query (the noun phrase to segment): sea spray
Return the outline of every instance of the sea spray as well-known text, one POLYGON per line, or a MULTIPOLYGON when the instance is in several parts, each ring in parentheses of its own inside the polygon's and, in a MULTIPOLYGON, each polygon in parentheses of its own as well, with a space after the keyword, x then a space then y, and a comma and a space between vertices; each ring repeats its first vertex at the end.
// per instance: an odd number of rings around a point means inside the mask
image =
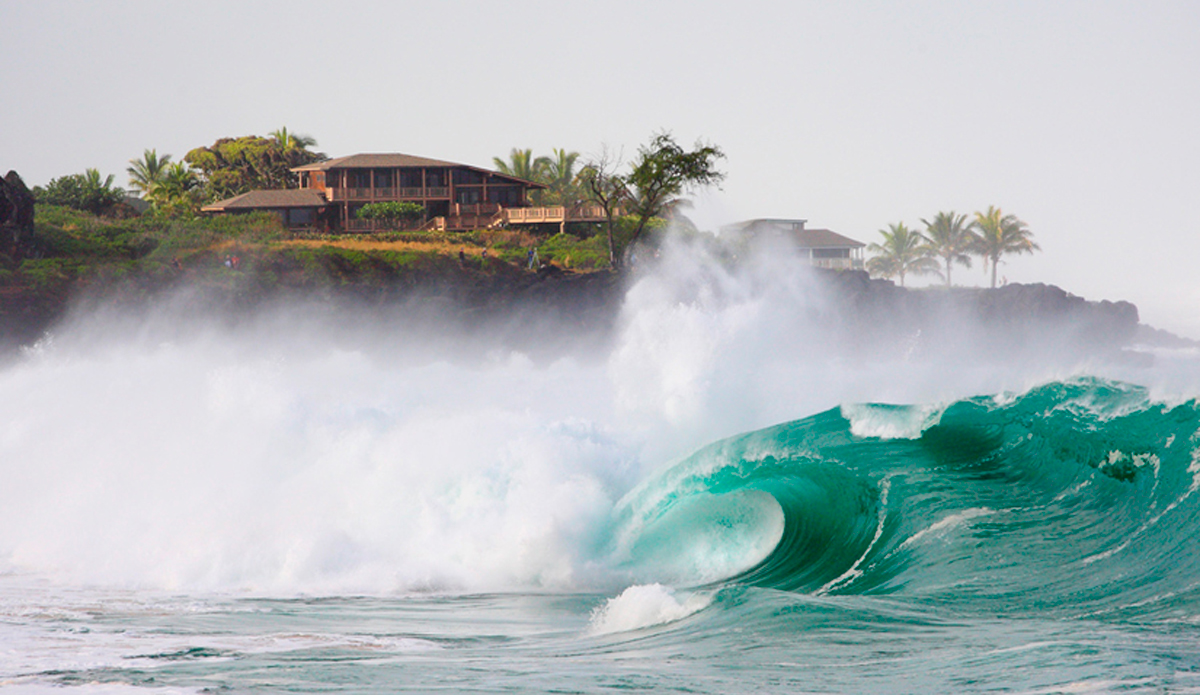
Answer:
POLYGON ((1197 364, 1177 355, 1157 361, 1067 363, 1063 358, 981 362, 915 341, 912 353, 844 349, 850 316, 833 312, 818 282, 777 256, 733 263, 667 248, 664 272, 637 271, 615 333, 580 350, 583 339, 520 320, 496 333, 468 321, 404 321, 380 307, 321 313, 304 303, 233 319, 201 314, 124 315, 117 309, 80 315, 0 372, 0 684, 15 688, 124 692, 286 691, 478 690, 610 692, 619 689, 755 692, 1189 691, 1199 682, 1200 561, 1194 551, 1200 471, 1197 364), (516 333, 548 347, 530 352, 505 341, 516 333))
POLYGON ((649 585, 637 585, 629 587, 594 611, 591 617, 591 633, 604 634, 630 631, 677 621, 706 608, 712 601, 711 595, 699 592, 680 595, 658 583, 649 585))

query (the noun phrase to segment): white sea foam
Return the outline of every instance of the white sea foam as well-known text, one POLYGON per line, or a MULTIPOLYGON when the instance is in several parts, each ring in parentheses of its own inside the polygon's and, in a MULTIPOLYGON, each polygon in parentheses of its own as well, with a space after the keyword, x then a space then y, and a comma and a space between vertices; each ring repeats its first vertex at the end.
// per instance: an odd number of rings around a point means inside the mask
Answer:
POLYGON ((942 408, 934 405, 926 405, 902 407, 873 404, 843 404, 840 409, 842 416, 850 422, 851 431, 856 437, 887 439, 917 439, 928 428, 936 424, 940 419, 942 408))
POLYGON ((942 537, 966 524, 973 519, 983 516, 994 514, 994 510, 987 508, 970 508, 947 516, 937 521, 906 539, 898 546, 896 550, 902 550, 928 539, 942 537))
POLYGON ((606 634, 630 631, 681 620, 709 606, 713 597, 705 593, 678 593, 660 584, 656 584, 631 586, 594 611, 591 618, 590 629, 593 634, 606 634))
MULTIPOLYGON (((1027 384, 1034 367, 978 368, 902 358, 846 361, 833 344, 838 321, 817 282, 787 253, 773 249, 730 267, 693 249, 667 249, 663 266, 635 277, 608 353, 567 350, 539 357, 446 327, 393 325, 364 310, 355 321, 313 316, 306 306, 281 307, 237 324, 176 309, 136 316, 100 311, 75 318, 0 371, 0 570, 29 571, 70 583, 281 594, 382 593, 411 590, 608 587, 615 579, 602 554, 614 504, 653 468, 724 436, 810 415, 842 402, 935 402, 1027 384)), ((858 434, 913 437, 928 415, 917 408, 900 423, 849 407, 858 434)))

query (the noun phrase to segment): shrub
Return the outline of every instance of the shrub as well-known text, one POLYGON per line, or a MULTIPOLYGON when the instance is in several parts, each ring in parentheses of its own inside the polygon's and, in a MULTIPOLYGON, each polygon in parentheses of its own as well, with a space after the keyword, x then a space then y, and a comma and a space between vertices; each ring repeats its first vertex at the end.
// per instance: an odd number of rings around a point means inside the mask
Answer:
POLYGON ((561 233, 553 236, 537 248, 542 261, 573 269, 592 270, 609 267, 609 258, 606 236, 598 235, 582 239, 568 233, 561 233))
POLYGON ((43 204, 63 206, 100 215, 124 201, 126 195, 122 189, 113 187, 113 175, 103 178, 96 169, 89 169, 83 174, 75 174, 61 177, 51 180, 46 187, 34 187, 33 194, 36 201, 43 204))
POLYGON ((425 207, 421 204, 408 201, 388 201, 365 204, 357 211, 356 216, 361 219, 374 219, 392 222, 403 220, 414 220, 422 218, 425 214, 425 207))

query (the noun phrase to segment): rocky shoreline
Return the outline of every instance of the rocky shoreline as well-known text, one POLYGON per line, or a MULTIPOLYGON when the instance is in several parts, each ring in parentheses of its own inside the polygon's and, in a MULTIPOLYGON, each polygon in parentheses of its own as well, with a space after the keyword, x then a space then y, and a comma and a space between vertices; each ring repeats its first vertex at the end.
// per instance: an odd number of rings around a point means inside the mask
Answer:
MULTIPOLYGON (((298 301, 339 311, 346 309, 363 315, 408 312, 468 326, 521 325, 520 336, 509 342, 536 344, 539 329, 551 327, 576 333, 582 342, 603 342, 614 333, 629 284, 629 275, 609 272, 569 273, 551 267, 534 274, 506 266, 482 270, 452 263, 411 270, 387 283, 345 282, 335 285, 296 281, 263 285, 255 273, 219 278, 174 278, 74 288, 52 297, 18 293, 0 294, 0 340, 10 348, 32 343, 70 313, 79 314, 101 305, 139 310, 187 289, 192 295, 187 313, 198 309, 242 317, 285 302, 298 301)), ((996 289, 952 288, 906 289, 859 271, 814 271, 815 277, 824 299, 805 317, 816 330, 824 330, 846 354, 861 358, 904 352, 934 359, 943 354, 969 354, 984 359, 1018 359, 1027 354, 1060 354, 1067 359, 1086 355, 1119 360, 1134 343, 1193 348, 1197 343, 1139 324, 1138 309, 1129 302, 1090 301, 1048 284, 1011 284, 996 289)))

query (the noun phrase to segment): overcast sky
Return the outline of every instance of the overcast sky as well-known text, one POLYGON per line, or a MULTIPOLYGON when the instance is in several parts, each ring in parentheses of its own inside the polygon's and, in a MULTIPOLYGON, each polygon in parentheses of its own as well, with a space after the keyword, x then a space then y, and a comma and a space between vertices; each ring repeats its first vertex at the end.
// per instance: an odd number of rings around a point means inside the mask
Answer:
MULTIPOLYGON (((149 147, 178 157, 220 137, 267 133, 281 126, 316 137, 319 149, 335 157, 360 152, 401 152, 483 166, 517 146, 547 155, 554 146, 594 155, 604 144, 631 154, 659 128, 690 144, 702 137, 727 152, 723 188, 699 196, 693 217, 705 229, 749 217, 798 217, 868 243, 892 221, 914 225, 942 210, 973 212, 994 204, 1028 222, 1043 252, 1009 259, 999 272, 1011 282, 1047 282, 1091 299, 1127 299, 1138 304, 1144 322, 1200 339, 1200 180, 1200 2, 903 2, 571 2, 251 2, 1 0, 0 170, 16 169, 31 186, 93 166, 125 183, 127 162, 149 147)), ((957 282, 984 284, 979 266, 954 273, 957 282)))

